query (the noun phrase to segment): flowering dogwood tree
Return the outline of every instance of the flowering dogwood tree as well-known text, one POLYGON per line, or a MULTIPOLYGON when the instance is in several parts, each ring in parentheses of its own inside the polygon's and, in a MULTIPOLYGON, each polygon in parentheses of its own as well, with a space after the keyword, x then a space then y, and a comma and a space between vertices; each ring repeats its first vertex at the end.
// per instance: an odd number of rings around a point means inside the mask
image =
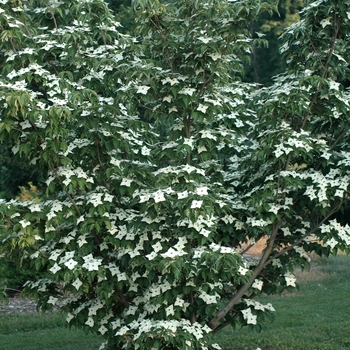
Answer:
POLYGON ((18 256, 24 267, 37 271, 39 278, 26 283, 26 292, 38 299, 38 306, 45 310, 60 302, 70 325, 87 328, 107 338, 101 349, 220 349, 219 344, 212 344, 210 336, 227 325, 259 327, 274 308, 254 300, 261 293, 277 293, 296 287, 295 267, 308 268, 310 252, 327 255, 340 249, 349 252, 350 228, 331 218, 349 199, 350 165, 349 140, 349 92, 343 85, 349 77, 349 1, 342 4, 335 0, 320 0, 311 3, 303 10, 303 19, 284 32, 282 51, 288 63, 288 72, 276 78, 273 87, 257 89, 241 82, 242 61, 249 56, 252 42, 247 24, 263 10, 272 10, 271 6, 258 0, 240 1, 214 0, 134 1, 139 26, 135 38, 121 35, 112 14, 102 0, 42 1, 22 2, 13 0, 0 0, 1 52, 0 136, 2 141, 13 144, 13 152, 24 157, 47 173, 46 190, 40 202, 11 200, 0 207, 9 234, 4 244, 8 253, 18 256), (249 258, 249 248, 262 237, 267 237, 267 245, 259 259, 249 258))

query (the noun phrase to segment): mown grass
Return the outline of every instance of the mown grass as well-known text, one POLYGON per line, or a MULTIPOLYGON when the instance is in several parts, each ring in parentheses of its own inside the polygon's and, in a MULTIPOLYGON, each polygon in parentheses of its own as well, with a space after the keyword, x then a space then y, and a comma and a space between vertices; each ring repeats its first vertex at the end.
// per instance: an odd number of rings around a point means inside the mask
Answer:
POLYGON ((0 349, 3 350, 94 350, 98 349, 102 342, 102 338, 89 334, 87 334, 80 330, 70 330, 66 327, 66 323, 63 315, 57 312, 53 313, 37 314, 16 314, 0 315, 0 349))
POLYGON ((350 349, 350 256, 340 255, 335 258, 323 259, 319 261, 320 265, 313 268, 308 272, 301 272, 297 274, 300 285, 300 289, 294 293, 286 293, 281 296, 263 297, 260 302, 271 302, 276 309, 274 322, 266 324, 266 328, 260 333, 255 333, 243 328, 238 330, 226 329, 216 336, 216 340, 224 350, 254 350, 258 348, 265 350, 333 350, 350 349))
MULTIPOLYGON (((234 330, 227 328, 218 334, 215 340, 225 350, 254 350, 258 348, 265 350, 335 350, 350 349, 350 256, 341 255, 335 258, 323 259, 309 272, 300 272, 297 277, 300 282, 300 290, 293 293, 288 293, 281 296, 265 297, 260 302, 271 302, 276 310, 274 322, 266 324, 266 328, 260 333, 253 333, 247 329, 234 330)), ((66 328, 64 318, 60 313, 51 313, 47 314, 28 314, 0 315, 0 350, 97 350, 103 340, 99 337, 74 329, 70 330, 66 328)))

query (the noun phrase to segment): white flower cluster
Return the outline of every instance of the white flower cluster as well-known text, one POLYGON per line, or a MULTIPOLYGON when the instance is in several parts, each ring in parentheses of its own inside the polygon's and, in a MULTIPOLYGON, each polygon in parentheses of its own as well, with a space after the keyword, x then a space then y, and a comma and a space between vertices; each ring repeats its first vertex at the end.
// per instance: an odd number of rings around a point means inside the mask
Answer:
POLYGON ((289 273, 285 273, 287 274, 284 274, 286 285, 289 286, 296 287, 296 279, 294 275, 295 274, 289 273))
POLYGON ((251 324, 256 325, 257 323, 257 315, 254 315, 250 307, 246 308, 248 309, 241 310, 242 314, 243 314, 243 318, 246 320, 247 324, 251 324))
POLYGON ((327 191, 332 190, 335 197, 343 198, 345 194, 348 189, 350 181, 350 176, 348 175, 341 174, 339 170, 333 169, 328 174, 324 175, 320 172, 316 172, 302 175, 301 178, 305 179, 310 179, 313 181, 313 185, 308 185, 304 194, 312 200, 317 199, 323 207, 329 206, 330 200, 329 196, 327 195, 327 191))
POLYGON ((275 310, 271 304, 271 303, 264 305, 256 301, 249 299, 244 299, 244 302, 247 304, 248 308, 240 311, 243 315, 243 318, 246 320, 247 324, 257 325, 257 315, 253 314, 252 311, 251 306, 253 306, 255 310, 265 311, 266 310, 273 312, 275 310))
POLYGON ((205 291, 201 290, 198 296, 200 298, 207 304, 217 304, 218 300, 219 298, 220 300, 220 296, 216 293, 214 295, 206 293, 205 291))
MULTIPOLYGON (((350 226, 347 224, 343 226, 335 219, 328 221, 328 224, 323 224, 320 228, 322 234, 328 235, 335 232, 339 239, 343 241, 346 245, 350 245, 350 226)), ((335 239, 335 237, 334 237, 327 239, 326 244, 333 248, 340 242, 335 239)))
POLYGON ((66 151, 62 154, 65 156, 69 156, 67 155, 72 154, 74 149, 78 147, 79 148, 87 147, 88 146, 94 143, 91 142, 91 141, 86 138, 76 138, 70 142, 68 146, 66 151))
POLYGON ((45 203, 45 205, 49 207, 50 208, 50 212, 47 215, 47 219, 50 220, 55 217, 56 217, 58 212, 62 212, 63 208, 63 205, 70 207, 71 205, 71 203, 67 202, 62 202, 58 200, 53 200, 45 203))
POLYGON ((176 175, 183 173, 191 174, 193 172, 200 175, 205 176, 205 170, 197 167, 186 164, 187 165, 181 166, 176 166, 178 167, 173 166, 169 166, 162 168, 161 168, 154 172, 155 177, 156 176, 163 173, 169 174, 172 173, 176 175))
POLYGON ((254 280, 254 281, 252 285, 252 289, 253 288, 260 290, 261 290, 263 285, 263 281, 262 281, 258 279, 254 280))
MULTIPOLYGON (((74 177, 84 179, 88 182, 92 183, 94 182, 93 178, 86 173, 81 167, 73 168, 68 166, 66 167, 60 167, 55 171, 55 175, 61 177, 59 176, 64 176, 65 178, 66 179, 62 181, 62 183, 67 186, 72 182, 71 178, 74 177)), ((46 181, 46 184, 49 185, 55 178, 54 174, 51 173, 46 181)), ((72 149, 75 148, 74 146, 72 149)))
POLYGON ((264 305, 252 299, 244 299, 244 303, 245 302, 247 306, 253 306, 255 310, 259 310, 263 311, 267 310, 272 312, 276 311, 270 302, 264 305))
POLYGON ((92 254, 90 254, 88 255, 83 257, 84 262, 82 266, 82 267, 87 269, 89 271, 98 271, 99 269, 99 267, 102 263, 102 259, 98 259, 94 258, 92 254))
MULTIPOLYGON (((192 324, 187 320, 183 319, 179 320, 165 320, 161 321, 146 319, 140 319, 134 321, 127 326, 121 327, 115 335, 124 335, 131 330, 137 331, 133 338, 134 341, 139 338, 143 334, 153 334, 163 333, 171 334, 174 338, 180 331, 185 331, 190 334, 193 335, 196 340, 202 339, 204 335, 211 332, 211 329, 207 326, 196 322, 192 324)), ((215 348, 220 349, 220 346, 215 348)))
POLYGON ((266 220, 261 219, 257 219, 250 217, 248 217, 246 221, 247 224, 253 227, 265 227, 272 224, 272 221, 270 219, 266 220))

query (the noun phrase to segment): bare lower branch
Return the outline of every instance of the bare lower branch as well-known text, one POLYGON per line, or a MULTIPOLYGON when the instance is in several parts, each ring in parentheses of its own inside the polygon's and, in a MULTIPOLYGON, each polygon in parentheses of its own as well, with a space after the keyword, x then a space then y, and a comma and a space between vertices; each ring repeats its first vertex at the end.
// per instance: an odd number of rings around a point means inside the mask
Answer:
POLYGON ((248 251, 249 253, 249 250, 256 244, 251 244, 246 247, 248 248, 245 248, 241 253, 240 251, 240 255, 243 255, 247 253, 248 251))
POLYGON ((265 266, 265 264, 269 257, 272 251, 275 240, 279 229, 282 223, 281 221, 276 221, 273 226, 271 235, 269 239, 268 244, 263 254, 259 263, 254 270, 247 283, 243 285, 229 301, 226 305, 224 309, 219 311, 215 317, 209 322, 209 327, 214 331, 219 325, 220 320, 226 316, 232 309, 235 304, 239 301, 248 290, 256 278, 260 273, 265 266))

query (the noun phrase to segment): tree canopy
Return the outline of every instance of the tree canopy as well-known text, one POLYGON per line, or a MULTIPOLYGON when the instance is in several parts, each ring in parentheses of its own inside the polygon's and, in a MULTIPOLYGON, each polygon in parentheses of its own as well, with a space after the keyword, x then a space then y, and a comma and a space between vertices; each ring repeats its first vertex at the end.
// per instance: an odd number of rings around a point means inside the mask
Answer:
POLYGON ((257 295, 278 293, 296 287, 295 268, 308 268, 310 252, 325 256, 340 250, 349 252, 350 228, 332 217, 349 199, 350 170, 349 133, 349 90, 342 85, 349 76, 349 2, 340 3, 336 0, 320 0, 308 3, 301 13, 301 19, 283 31, 281 49, 287 70, 275 78, 273 85, 261 88, 242 82, 245 61, 255 46, 266 44, 264 38, 252 38, 250 25, 265 11, 273 12, 277 7, 261 0, 228 1, 224 0, 134 0, 137 25, 133 37, 120 32, 119 21, 102 0, 30 1, 0 0, 1 51, 0 98, 0 140, 12 146, 12 151, 45 173, 45 191, 40 200, 11 200, 1 204, 1 214, 9 234, 3 243, 6 254, 17 257, 26 268, 37 272, 37 279, 26 282, 26 290, 44 310, 60 302, 71 326, 83 327, 103 335, 106 340, 100 349, 220 349, 219 344, 211 344, 210 335, 229 325, 259 327, 274 310, 271 304, 263 305, 254 299, 257 295), (268 238, 260 258, 251 258, 248 251, 260 238, 268 238))

